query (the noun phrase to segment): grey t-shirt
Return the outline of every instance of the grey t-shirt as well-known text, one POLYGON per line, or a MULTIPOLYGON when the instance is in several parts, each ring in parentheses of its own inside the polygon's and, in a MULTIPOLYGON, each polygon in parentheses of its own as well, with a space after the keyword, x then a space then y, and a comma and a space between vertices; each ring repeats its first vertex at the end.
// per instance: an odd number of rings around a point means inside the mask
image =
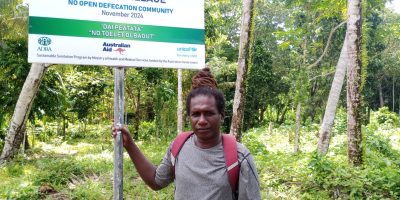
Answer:
MULTIPOLYGON (((193 134, 186 142, 183 146, 176 160, 175 167, 175 173, 176 177, 175 184, 175 200, 208 200, 212 199, 219 200, 234 200, 235 198, 230 186, 226 167, 222 143, 220 143, 214 147, 207 149, 201 149, 194 144, 197 137, 193 134)), ((258 176, 252 157, 249 151, 244 145, 237 143, 238 159, 240 164, 240 168, 238 188, 238 200, 253 199, 261 199, 260 194, 258 176)), ((155 182, 161 187, 165 187, 174 180, 170 155, 171 144, 166 153, 162 162, 158 167, 156 171, 155 182)))

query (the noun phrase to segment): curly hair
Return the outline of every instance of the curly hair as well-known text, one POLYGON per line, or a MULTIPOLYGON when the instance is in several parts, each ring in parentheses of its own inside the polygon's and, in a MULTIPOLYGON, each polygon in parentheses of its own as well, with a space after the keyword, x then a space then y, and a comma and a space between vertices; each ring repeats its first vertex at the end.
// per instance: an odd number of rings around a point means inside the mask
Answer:
POLYGON ((204 68, 198 72, 192 79, 192 88, 186 100, 186 110, 189 115, 190 111, 190 107, 191 99, 197 96, 202 95, 209 96, 214 98, 216 102, 217 109, 220 114, 224 114, 225 112, 225 100, 223 94, 219 91, 217 87, 217 83, 209 68, 204 68))

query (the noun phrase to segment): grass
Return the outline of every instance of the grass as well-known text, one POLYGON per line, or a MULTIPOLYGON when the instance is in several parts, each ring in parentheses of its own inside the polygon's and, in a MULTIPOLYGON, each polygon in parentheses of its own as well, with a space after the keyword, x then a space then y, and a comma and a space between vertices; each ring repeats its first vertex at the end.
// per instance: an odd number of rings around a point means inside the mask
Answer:
MULTIPOLYGON (((113 192, 112 184, 113 174, 113 147, 112 140, 108 133, 97 135, 91 135, 88 137, 63 142, 60 139, 56 138, 46 143, 36 141, 35 147, 27 152, 23 155, 19 155, 11 162, 0 169, 0 199, 94 199, 98 200, 103 199, 111 199, 113 192), (48 185, 54 188, 54 192, 47 193, 38 191, 43 187, 48 185)), ((173 186, 169 187, 161 192, 154 192, 145 185, 138 175, 126 153, 124 153, 124 198, 129 199, 171 199, 173 196, 173 186)), ((160 163, 164 153, 168 145, 168 141, 158 141, 154 140, 147 143, 138 142, 139 146, 152 162, 156 164, 160 163)))
MULTIPOLYGON (((260 179, 262 199, 395 199, 400 198, 400 156, 399 147, 400 129, 395 127, 378 128, 374 129, 365 127, 365 165, 361 168, 354 168, 348 165, 346 152, 347 144, 346 134, 336 131, 332 139, 329 152, 326 157, 319 157, 315 152, 317 141, 318 126, 310 125, 302 128, 300 147, 300 153, 293 154, 293 126, 283 126, 275 128, 272 133, 265 127, 256 128, 244 133, 243 142, 250 150, 255 160, 260 179)), ((0 168, 0 199, 111 199, 113 192, 112 184, 113 170, 113 144, 107 127, 93 127, 83 136, 75 133, 74 138, 64 141, 60 138, 54 137, 46 142, 35 142, 35 146, 23 155, 19 155, 11 162, 0 168)), ((174 185, 160 191, 153 191, 146 186, 138 175, 126 153, 124 157, 124 199, 173 199, 174 185)), ((171 139, 160 139, 155 138, 136 142, 147 157, 155 164, 160 164, 171 139)))

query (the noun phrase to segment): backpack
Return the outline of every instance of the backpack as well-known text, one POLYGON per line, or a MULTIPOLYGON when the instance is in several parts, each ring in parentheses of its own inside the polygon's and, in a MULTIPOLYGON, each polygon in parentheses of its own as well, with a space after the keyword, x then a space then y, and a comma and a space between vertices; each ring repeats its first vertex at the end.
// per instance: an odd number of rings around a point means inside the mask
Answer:
MULTIPOLYGON (((240 167, 238 160, 237 150, 236 139, 233 135, 227 134, 222 134, 222 141, 224 152, 229 181, 231 188, 235 195, 238 187, 238 182, 240 167)), ((182 132, 177 136, 172 145, 171 150, 171 160, 173 168, 173 173, 175 176, 175 162, 178 155, 182 147, 189 137, 195 133, 193 132, 182 132)))

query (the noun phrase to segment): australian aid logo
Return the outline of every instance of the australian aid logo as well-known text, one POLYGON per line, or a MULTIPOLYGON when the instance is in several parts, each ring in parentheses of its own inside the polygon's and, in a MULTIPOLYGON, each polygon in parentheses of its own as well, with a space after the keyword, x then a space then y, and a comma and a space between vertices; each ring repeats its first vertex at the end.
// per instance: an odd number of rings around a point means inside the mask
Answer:
POLYGON ((50 46, 50 45, 52 42, 52 40, 48 37, 42 37, 38 38, 38 44, 40 45, 37 49, 37 51, 46 52, 51 52, 52 50, 50 46))
POLYGON ((120 43, 112 43, 104 42, 103 45, 103 51, 106 52, 114 52, 120 55, 124 55, 125 51, 131 47, 131 45, 130 44, 120 43))

